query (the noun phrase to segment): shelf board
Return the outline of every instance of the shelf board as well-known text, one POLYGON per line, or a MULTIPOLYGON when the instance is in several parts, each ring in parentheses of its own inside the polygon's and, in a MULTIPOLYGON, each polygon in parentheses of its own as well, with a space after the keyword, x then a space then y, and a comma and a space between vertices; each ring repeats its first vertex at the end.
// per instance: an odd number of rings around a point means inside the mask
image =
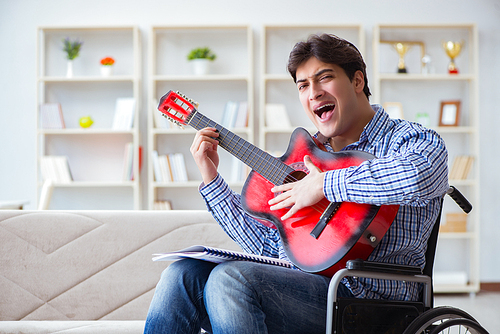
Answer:
POLYGON ((440 232, 438 236, 441 239, 473 239, 477 237, 475 233, 473 232, 440 232))
POLYGON ((425 81, 465 81, 474 80, 475 76, 472 74, 459 74, 455 75, 445 74, 408 74, 386 73, 380 73, 379 76, 380 80, 403 81, 420 81, 418 80, 425 81))
POLYGON ((131 75, 114 75, 109 77, 95 76, 82 76, 69 78, 60 76, 47 76, 38 78, 38 82, 51 82, 55 83, 68 82, 133 82, 136 78, 131 75))
POLYGON ((436 130, 437 132, 441 134, 448 133, 470 133, 472 134, 476 132, 476 128, 471 126, 442 126, 438 127, 433 127, 432 129, 436 130))
POLYGON ((288 81, 293 82, 292 77, 289 75, 291 74, 265 74, 263 77, 264 80, 269 81, 288 81))
POLYGON ((154 75, 152 79, 156 81, 249 81, 249 77, 246 75, 226 75, 222 74, 220 75, 212 74, 207 75, 154 75))
MULTIPOLYGON (((202 182, 202 180, 194 180, 196 181, 176 182, 154 182, 153 185, 154 188, 198 188, 202 182)), ((231 181, 227 182, 230 187, 241 187, 243 186, 245 181, 229 182, 231 181)))
POLYGON ((476 180, 472 179, 466 179, 462 180, 454 179, 450 179, 449 182, 451 185, 458 186, 476 186, 477 184, 476 180))
POLYGON ((73 181, 69 183, 54 183, 53 186, 63 188, 70 188, 74 187, 76 188, 97 187, 134 187, 137 183, 134 181, 115 181, 111 182, 105 181, 73 181))
POLYGON ((435 293, 471 293, 479 291, 479 287, 473 284, 463 284, 465 285, 459 284, 435 284, 433 288, 435 293))
POLYGON ((136 131, 135 129, 127 130, 115 130, 107 128, 91 128, 87 129, 79 128, 68 128, 64 129, 39 129, 37 133, 44 135, 84 135, 107 134, 113 135, 120 134, 128 134, 133 135, 136 131))

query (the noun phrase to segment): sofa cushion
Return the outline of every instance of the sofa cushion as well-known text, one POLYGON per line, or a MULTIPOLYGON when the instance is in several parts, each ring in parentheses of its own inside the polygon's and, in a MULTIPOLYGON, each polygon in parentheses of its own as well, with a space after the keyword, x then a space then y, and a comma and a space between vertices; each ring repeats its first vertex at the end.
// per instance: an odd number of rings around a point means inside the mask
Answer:
POLYGON ((152 254, 176 250, 195 244, 200 244, 236 250, 241 250, 222 230, 207 211, 0 211, 0 296, 0 320, 144 320, 156 285, 163 270, 168 266, 169 262, 151 262, 152 254))

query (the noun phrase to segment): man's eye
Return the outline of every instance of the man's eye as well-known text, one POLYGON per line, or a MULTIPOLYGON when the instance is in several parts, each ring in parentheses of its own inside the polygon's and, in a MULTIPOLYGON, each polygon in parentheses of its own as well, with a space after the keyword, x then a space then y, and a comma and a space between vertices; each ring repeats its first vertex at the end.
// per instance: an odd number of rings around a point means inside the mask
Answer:
POLYGON ((321 76, 320 81, 323 81, 328 79, 330 79, 333 77, 330 75, 326 75, 322 77, 321 76))

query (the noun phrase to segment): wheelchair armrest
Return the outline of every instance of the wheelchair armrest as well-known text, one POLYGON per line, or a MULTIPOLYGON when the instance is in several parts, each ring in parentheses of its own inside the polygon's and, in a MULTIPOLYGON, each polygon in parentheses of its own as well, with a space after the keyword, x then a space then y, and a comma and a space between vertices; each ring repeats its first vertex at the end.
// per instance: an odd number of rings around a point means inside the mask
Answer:
POLYGON ((346 265, 346 268, 350 270, 354 270, 374 272, 385 273, 389 274, 410 275, 422 275, 423 272, 421 268, 417 266, 404 265, 375 262, 366 261, 359 259, 354 260, 349 260, 346 265))

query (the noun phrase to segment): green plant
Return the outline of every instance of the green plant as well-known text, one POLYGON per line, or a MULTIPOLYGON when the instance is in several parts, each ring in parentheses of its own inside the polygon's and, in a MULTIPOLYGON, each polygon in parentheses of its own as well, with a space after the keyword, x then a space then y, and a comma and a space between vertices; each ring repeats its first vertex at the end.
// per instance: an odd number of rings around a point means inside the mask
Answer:
POLYGON ((78 40, 72 41, 68 38, 64 39, 63 42, 64 48, 63 46, 63 51, 65 51, 67 55, 66 57, 68 60, 72 60, 78 57, 83 42, 78 40))
POLYGON ((207 47, 203 47, 205 48, 196 48, 190 51, 190 52, 187 57, 188 60, 199 59, 207 59, 212 61, 216 59, 216 55, 207 47))

